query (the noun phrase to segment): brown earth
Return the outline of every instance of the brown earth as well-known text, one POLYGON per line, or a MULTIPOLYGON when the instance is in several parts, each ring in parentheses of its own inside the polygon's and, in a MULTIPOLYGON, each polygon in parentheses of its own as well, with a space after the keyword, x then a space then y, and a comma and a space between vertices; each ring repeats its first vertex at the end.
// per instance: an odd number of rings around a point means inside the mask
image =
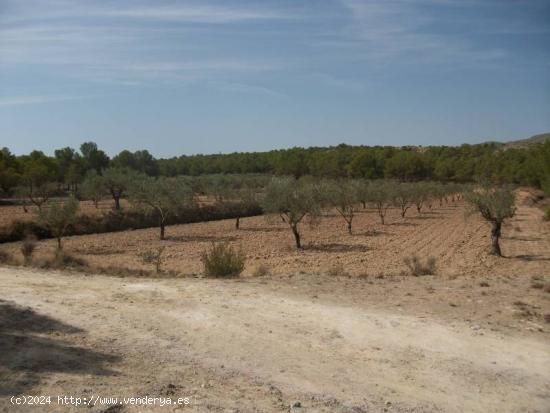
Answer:
MULTIPOLYGON (((277 217, 254 217, 241 219, 241 229, 235 229, 233 220, 228 220, 171 226, 167 228, 165 241, 159 241, 158 229, 154 228, 113 233, 67 237, 64 242, 65 250, 87 261, 90 265, 102 267, 111 266, 139 269, 151 269, 138 258, 143 251, 164 245, 164 268, 185 275, 199 274, 202 270, 200 256, 213 242, 226 241, 242 248, 247 257, 246 275, 252 275, 259 265, 267 266, 272 274, 285 275, 301 272, 310 273, 346 273, 351 275, 388 276, 399 275, 408 269, 402 260, 415 254, 424 259, 429 256, 437 258, 437 274, 446 276, 469 275, 482 276, 513 275, 520 271, 536 275, 549 266, 542 256, 550 250, 550 223, 542 221, 542 210, 526 204, 524 195, 518 199, 521 205, 515 218, 506 224, 503 230, 502 250, 507 259, 498 259, 487 254, 489 243, 489 225, 476 215, 468 216, 464 204, 449 205, 419 214, 411 208, 405 221, 401 219, 397 210, 390 210, 385 225, 380 224, 375 209, 359 210, 353 224, 354 235, 347 234, 344 220, 335 212, 328 213, 317 226, 311 227, 305 221, 301 226, 304 250, 296 250, 290 228, 277 217)), ((51 257, 56 247, 55 239, 40 242, 37 257, 51 257)), ((4 249, 19 257, 19 243, 5 244, 4 249)))
MULTIPOLYGON (((168 227, 167 268, 187 274, 200 272, 199 254, 212 240, 227 239, 242 246, 248 256, 247 275, 260 263, 270 266, 271 276, 218 280, 189 277, 165 279, 123 278, 8 268, 0 269, 1 297, 0 326, 0 408, 4 411, 83 411, 75 407, 43 406, 43 410, 11 405, 7 396, 17 393, 84 396, 191 396, 192 407, 124 407, 119 411, 278 412, 550 412, 550 329, 544 315, 550 314, 550 228, 540 210, 526 202, 527 194, 520 195, 518 215, 505 226, 502 246, 506 259, 488 256, 488 227, 476 217, 465 218, 463 205, 450 206, 420 215, 414 213, 403 223, 393 211, 387 226, 379 225, 374 211, 361 212, 355 224, 356 234, 347 235, 343 220, 336 216, 326 217, 317 228, 303 227, 306 249, 297 253, 292 247, 292 235, 282 222, 253 218, 243 219, 241 231, 233 229, 233 220, 168 227), (415 253, 437 257, 437 275, 418 277, 399 274, 405 270, 402 259, 415 253), (299 399, 301 407, 289 408, 299 399)), ((141 268, 136 254, 145 247, 160 245, 155 229, 66 239, 66 249, 98 265, 126 265, 141 268)), ((40 254, 50 254, 54 243, 45 241, 40 254)), ((93 406, 90 412, 105 411, 106 406, 93 406)), ((3 246, 16 253, 18 244, 3 246)))

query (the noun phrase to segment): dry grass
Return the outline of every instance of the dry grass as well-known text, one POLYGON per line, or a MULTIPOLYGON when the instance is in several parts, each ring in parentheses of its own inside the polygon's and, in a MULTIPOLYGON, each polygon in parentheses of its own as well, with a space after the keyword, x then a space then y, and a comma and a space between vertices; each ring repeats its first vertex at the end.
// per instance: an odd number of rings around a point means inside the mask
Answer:
POLYGON ((267 265, 263 263, 262 263, 258 265, 257 265, 254 270, 252 274, 255 277, 261 277, 266 276, 270 274, 270 267, 267 265))
POLYGON ((207 276, 217 278, 230 278, 237 277, 243 272, 246 258, 241 250, 236 250, 226 242, 221 242, 217 243, 213 243, 209 249, 203 252, 201 259, 204 267, 204 274, 207 276))
POLYGON ((411 275, 415 276, 432 275, 435 273, 436 267, 436 257, 427 257, 423 262, 418 256, 414 255, 413 256, 404 258, 404 262, 408 269, 411 275))
POLYGON ((344 266, 342 263, 337 263, 327 269, 327 275, 334 277, 343 276, 349 276, 349 275, 344 266))
POLYGON ((12 254, 6 251, 2 250, 0 250, 0 264, 11 264, 14 262, 14 258, 12 254))

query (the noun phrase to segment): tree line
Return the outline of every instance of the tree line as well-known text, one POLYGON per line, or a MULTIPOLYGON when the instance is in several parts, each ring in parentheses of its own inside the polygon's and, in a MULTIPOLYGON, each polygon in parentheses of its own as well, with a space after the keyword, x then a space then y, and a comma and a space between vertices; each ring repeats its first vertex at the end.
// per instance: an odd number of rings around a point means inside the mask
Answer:
POLYGON ((308 175, 327 178, 395 179, 402 181, 430 180, 444 182, 472 182, 478 180, 486 180, 496 183, 508 183, 526 185, 544 189, 550 194, 550 142, 523 148, 504 149, 500 143, 489 143, 451 147, 446 146, 416 147, 375 147, 340 145, 333 147, 296 148, 264 152, 182 156, 165 159, 156 159, 146 150, 132 152, 125 150, 111 158, 93 142, 85 142, 78 150, 68 147, 55 150, 53 157, 35 150, 27 155, 15 156, 5 147, 0 152, 0 196, 10 196, 23 187, 31 195, 46 183, 55 183, 59 189, 64 188, 75 193, 88 176, 94 173, 101 176, 109 169, 124 169, 154 177, 160 176, 173 177, 182 175, 197 176, 208 174, 269 174, 299 178, 308 175))

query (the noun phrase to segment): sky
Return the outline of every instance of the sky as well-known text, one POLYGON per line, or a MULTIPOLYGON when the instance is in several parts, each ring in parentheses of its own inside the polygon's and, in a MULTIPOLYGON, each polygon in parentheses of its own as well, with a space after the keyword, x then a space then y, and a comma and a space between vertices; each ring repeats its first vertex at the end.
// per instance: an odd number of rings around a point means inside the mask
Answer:
POLYGON ((184 154, 259 151, 297 146, 325 146, 343 143, 361 145, 455 145, 493 140, 510 140, 550 131, 550 0, 154 0, 0 0, 0 144, 18 155, 36 148, 50 154, 57 148, 93 141, 111 155, 126 150, 146 149, 159 158, 184 154))

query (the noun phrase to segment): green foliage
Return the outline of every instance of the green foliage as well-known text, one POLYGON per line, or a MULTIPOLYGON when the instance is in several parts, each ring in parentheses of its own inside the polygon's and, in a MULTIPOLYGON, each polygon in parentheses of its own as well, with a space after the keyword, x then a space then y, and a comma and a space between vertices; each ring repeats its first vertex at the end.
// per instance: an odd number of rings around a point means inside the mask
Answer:
POLYGON ((395 197, 396 189, 396 185, 394 182, 382 180, 377 180, 371 182, 369 186, 368 199, 376 208, 382 224, 385 224, 385 217, 388 210, 391 206, 395 197))
POLYGON ((245 256, 242 251, 236 250, 227 243, 220 242, 222 243, 213 243, 210 249, 203 252, 201 259, 204 269, 204 273, 206 276, 218 278, 225 278, 238 277, 244 269, 245 263, 245 256))
POLYGON ((491 223, 491 253, 498 256, 502 256, 499 242, 501 234, 502 223, 505 219, 513 217, 515 213, 515 195, 512 189, 508 187, 497 187, 483 186, 472 191, 466 194, 466 200, 471 204, 474 211, 479 212, 484 219, 491 223))
POLYGON ((545 220, 550 221, 550 207, 547 207, 545 213, 545 220))
POLYGON ((56 150, 54 158, 36 150, 27 155, 16 157, 5 148, 0 151, 0 190, 8 195, 16 185, 37 185, 54 181, 67 184, 74 190, 88 171, 93 169, 100 175, 106 168, 127 169, 151 176, 207 175, 218 174, 273 174, 298 177, 309 175, 338 179, 345 177, 375 179, 395 179, 403 181, 434 180, 445 182, 472 182, 478 179, 486 179, 495 184, 507 183, 532 186, 540 188, 548 184, 550 173, 550 140, 530 146, 506 149, 501 144, 491 143, 453 147, 438 146, 426 147, 375 147, 340 145, 332 147, 295 148, 258 153, 242 153, 182 156, 165 159, 156 159, 146 150, 133 152, 123 151, 110 161, 108 156, 92 142, 82 143, 80 153, 69 147, 56 150))
POLYGON ((329 181, 321 188, 321 192, 326 201, 325 205, 333 206, 346 222, 349 234, 352 234, 352 224, 355 214, 357 205, 360 201, 359 196, 361 192, 365 187, 364 183, 351 180, 344 180, 342 181, 329 181))
POLYGON ((73 197, 71 197, 66 200, 59 202, 52 202, 44 208, 39 211, 39 222, 49 229, 58 242, 58 249, 62 248, 61 240, 70 225, 73 225, 77 219, 77 214, 79 207, 79 202, 73 197))
POLYGON ((264 211, 268 213, 280 215, 284 221, 288 223, 292 230, 296 243, 297 248, 301 248, 301 242, 298 225, 307 215, 312 223, 320 216, 323 203, 323 199, 319 190, 318 186, 303 179, 298 180, 291 178, 274 178, 266 188, 264 198, 262 202, 264 211))
POLYGON ((85 170, 94 169, 99 175, 105 169, 109 166, 109 158, 103 150, 98 149, 97 144, 93 142, 85 142, 80 146, 80 150, 85 167, 85 170))
POLYGON ((412 206, 416 193, 416 186, 413 184, 405 183, 401 183, 394 186, 393 193, 393 199, 394 205, 400 209, 402 218, 405 218, 407 210, 412 206))
POLYGON ((35 183, 31 181, 26 181, 26 185, 15 188, 16 195, 26 198, 40 210, 41 210, 43 205, 55 194, 57 190, 57 186, 51 182, 35 183))
POLYGON ((165 227, 167 219, 171 215, 177 215, 178 211, 183 208, 189 206, 193 203, 193 194, 190 188, 181 180, 173 178, 156 178, 148 177, 144 175, 130 183, 129 188, 129 200, 135 207, 144 209, 157 217, 159 223, 160 233, 160 239, 163 240, 165 236, 165 227))
POLYGON ((117 168, 126 168, 151 176, 157 176, 159 172, 159 167, 154 157, 146 150, 140 150, 133 153, 127 150, 124 150, 111 160, 111 166, 117 168))
POLYGON ((121 210, 120 200, 124 194, 141 175, 129 168, 108 168, 103 173, 103 183, 106 189, 111 195, 115 203, 115 210, 121 210))
POLYGON ((515 213, 515 195, 512 189, 508 187, 495 187, 485 186, 466 193, 466 199, 471 205, 475 211, 480 213, 485 220, 501 224, 505 219, 513 217, 515 213))
POLYGON ((88 171, 81 186, 80 192, 84 197, 86 199, 92 200, 96 208, 97 208, 100 201, 107 193, 103 177, 98 174, 94 169, 88 171))

